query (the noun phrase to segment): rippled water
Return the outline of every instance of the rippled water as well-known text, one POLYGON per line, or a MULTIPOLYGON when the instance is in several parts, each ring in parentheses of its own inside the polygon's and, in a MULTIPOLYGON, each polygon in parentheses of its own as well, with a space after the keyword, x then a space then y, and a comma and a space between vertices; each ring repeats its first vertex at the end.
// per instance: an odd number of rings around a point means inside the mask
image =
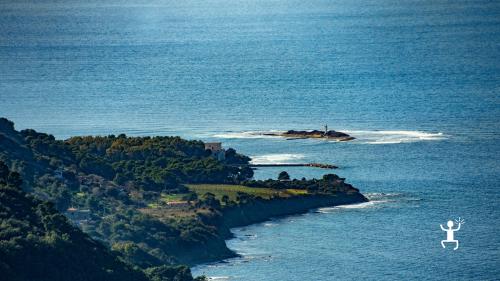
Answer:
MULTIPOLYGON (((219 140, 253 157, 256 163, 325 162, 341 166, 337 172, 373 200, 363 205, 325 208, 303 215, 280 219, 235 230, 236 238, 227 243, 243 257, 224 262, 196 267, 194 273, 232 280, 494 280, 500 276, 499 148, 500 118, 500 4, 494 1, 380 1, 358 0, 267 1, 217 0, 195 1, 0 1, 0 115, 14 120, 18 128, 34 128, 64 138, 71 135, 125 133, 132 135, 172 134, 207 140, 219 140), (356 137, 355 141, 342 143, 317 140, 289 140, 262 136, 262 132, 296 129, 320 129, 326 123, 333 129, 346 131, 356 137), (459 250, 442 249, 439 242, 445 237, 438 225, 460 216, 467 222, 456 235, 461 244, 459 250)), ((308 168, 289 168, 292 177, 319 177, 328 171, 308 168)), ((276 177, 281 169, 268 168, 256 171, 259 178, 276 177)))

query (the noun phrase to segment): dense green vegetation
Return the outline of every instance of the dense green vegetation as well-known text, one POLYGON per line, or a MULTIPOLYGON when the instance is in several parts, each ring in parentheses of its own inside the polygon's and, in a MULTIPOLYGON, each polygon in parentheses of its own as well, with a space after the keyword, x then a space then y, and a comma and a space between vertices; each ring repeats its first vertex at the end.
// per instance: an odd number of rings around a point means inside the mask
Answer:
POLYGON ((65 217, 54 209, 52 204, 48 202, 43 202, 27 195, 20 187, 22 182, 18 173, 9 171, 8 167, 0 161, 0 270, 3 280, 52 280, 132 280, 136 281, 159 280, 178 280, 193 281, 188 267, 157 267, 149 268, 144 272, 120 260, 116 255, 101 244, 95 241, 75 227, 70 224, 65 217))
POLYGON ((191 190, 197 193, 199 197, 203 198, 206 193, 210 193, 214 195, 219 201, 224 202, 232 201, 239 202, 244 198, 253 197, 259 197, 265 199, 271 199, 274 197, 288 197, 298 195, 303 195, 307 194, 307 190, 301 189, 283 189, 261 188, 254 188, 246 186, 240 185, 211 184, 210 184, 190 184, 186 186, 191 190))
POLYGON ((103 137, 98 136, 74 137, 64 141, 56 140, 53 136, 31 130, 15 131, 12 122, 2 118, 0 127, 4 134, 0 141, 7 155, 3 155, 6 161, 17 160, 12 163, 15 167, 23 170, 28 181, 35 181, 38 173, 53 170, 64 167, 66 171, 65 178, 74 179, 74 173, 94 174, 119 185, 130 184, 137 188, 147 191, 176 190, 183 187, 178 183, 233 183, 244 173, 248 179, 252 177, 251 170, 240 168, 229 164, 247 164, 250 158, 237 154, 233 148, 226 151, 226 161, 220 162, 210 156, 210 151, 205 150, 203 142, 199 141, 189 141, 176 137, 127 137, 123 135, 116 136, 112 135, 103 137))
POLYGON ((210 244, 221 248, 223 252, 231 252, 225 247, 224 239, 214 226, 206 224, 198 218, 193 210, 185 210, 188 215, 171 218, 155 217, 141 210, 165 194, 188 190, 179 182, 196 182, 200 180, 224 182, 231 182, 241 169, 228 164, 232 161, 248 161, 246 157, 233 153, 224 163, 216 162, 204 148, 203 143, 172 137, 144 138, 128 138, 121 136, 72 138, 66 141, 56 140, 53 136, 29 130, 16 131, 12 122, 0 118, 0 159, 25 179, 22 188, 42 200, 52 202, 57 210, 64 214, 70 206, 74 209, 76 214, 73 223, 128 261, 145 269, 151 267, 167 264, 173 265, 191 261, 186 253, 210 244), (116 176, 123 172, 124 176, 116 176))
MULTIPOLYGON (((358 192, 354 188, 335 175, 327 175, 322 179, 303 180, 292 179, 285 173, 281 173, 278 180, 252 181, 253 171, 248 165, 250 159, 232 149, 225 150, 225 160, 218 161, 205 147, 203 142, 184 140, 178 137, 129 137, 122 135, 75 137, 65 140, 56 140, 53 136, 31 130, 16 131, 11 121, 0 117, 0 158, 12 171, 5 173, 3 186, 9 190, 14 190, 37 206, 44 206, 45 213, 40 213, 36 207, 31 207, 38 217, 34 219, 19 217, 21 224, 26 224, 39 239, 32 242, 30 231, 26 228, 26 237, 34 247, 52 247, 56 251, 75 250, 84 252, 83 256, 103 269, 95 274, 112 274, 102 280, 110 280, 128 270, 142 279, 159 280, 192 280, 189 269, 179 264, 191 264, 235 256, 226 246, 225 241, 230 235, 224 214, 230 211, 232 224, 238 219, 238 209, 278 198, 300 198, 317 194, 325 195, 358 192), (93 248, 107 252, 101 256, 111 257, 108 264, 100 262, 84 249, 87 244, 97 245, 93 248), (47 214, 58 221, 49 228, 44 224, 47 214), (61 239, 49 240, 54 230, 61 239), (64 244, 68 237, 76 244, 64 244), (61 213, 70 219, 69 225, 61 213), (31 197, 27 197, 23 192, 29 193, 31 197)), ((31 263, 22 259, 15 261, 16 257, 24 252, 5 248, 12 261, 0 259, 2 267, 16 273, 22 263, 31 263)), ((1 228, 10 240, 9 231, 14 233, 21 229, 17 224, 6 224, 2 216, 1 228)), ((2 201, 1 209, 6 220, 16 217, 8 201, 2 201)), ((43 261, 32 260, 42 267, 43 261)), ((57 259, 46 261, 57 265, 57 259)), ((244 212, 247 219, 251 217, 250 213, 244 212)), ((33 249, 34 254, 42 254, 33 249)))
POLYGON ((359 190, 347 183, 345 183, 345 179, 341 178, 334 174, 325 174, 322 179, 296 179, 290 180, 288 174, 283 174, 283 172, 278 175, 282 179, 277 181, 272 179, 266 180, 245 180, 240 183, 246 186, 256 188, 266 188, 282 190, 283 189, 302 189, 307 191, 312 194, 317 193, 330 194, 338 192, 359 192, 359 190))

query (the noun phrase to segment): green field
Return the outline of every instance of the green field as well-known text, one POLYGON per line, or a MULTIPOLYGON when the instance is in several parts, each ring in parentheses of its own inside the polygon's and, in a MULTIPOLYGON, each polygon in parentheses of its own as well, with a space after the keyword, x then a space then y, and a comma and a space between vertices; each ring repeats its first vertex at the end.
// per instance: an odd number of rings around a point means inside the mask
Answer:
POLYGON ((209 192, 213 194, 220 200, 222 196, 227 195, 231 200, 236 201, 237 192, 243 192, 252 195, 261 197, 265 199, 270 199, 273 195, 277 195, 281 197, 287 197, 307 194, 307 190, 293 189, 279 190, 275 189, 265 188, 255 188, 238 185, 212 184, 190 184, 186 185, 190 190, 196 192, 199 197, 203 196, 205 193, 209 192))
POLYGON ((152 209, 156 209, 160 208, 165 205, 169 202, 176 201, 185 201, 185 196, 189 195, 186 193, 170 194, 162 193, 159 199, 155 202, 151 202, 147 204, 148 208, 152 209))
POLYGON ((168 194, 162 193, 160 199, 160 201, 167 203, 169 202, 176 201, 181 201, 185 200, 182 198, 188 194, 182 193, 172 194, 168 194))

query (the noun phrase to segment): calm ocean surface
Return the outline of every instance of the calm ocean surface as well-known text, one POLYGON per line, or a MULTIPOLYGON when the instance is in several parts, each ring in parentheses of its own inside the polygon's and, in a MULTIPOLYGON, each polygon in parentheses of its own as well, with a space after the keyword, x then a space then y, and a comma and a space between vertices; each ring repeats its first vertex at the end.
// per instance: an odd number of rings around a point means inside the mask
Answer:
MULTIPOLYGON (((51 133, 60 138, 81 134, 178 135, 188 138, 219 141, 253 157, 256 163, 322 162, 339 164, 337 172, 373 200, 367 204, 322 209, 303 215, 284 218, 235 230, 236 237, 227 243, 243 257, 194 268, 194 272, 225 280, 261 281, 266 280, 500 280, 500 3, 496 1, 442 1, 296 0, 114 1, 0 1, 0 116, 11 118, 19 129, 32 128, 51 133), (288 141, 276 138, 255 136, 254 132, 295 129, 319 129, 325 124, 334 129, 347 131, 359 139, 347 143, 307 140, 288 141), (466 221, 456 236, 461 242, 459 250, 441 249, 440 241, 446 237, 438 225, 459 217, 466 221)), ((288 171, 295 177, 319 177, 328 171, 317 169, 295 168, 288 171)), ((281 169, 262 169, 257 172, 257 178, 276 177, 281 169)))

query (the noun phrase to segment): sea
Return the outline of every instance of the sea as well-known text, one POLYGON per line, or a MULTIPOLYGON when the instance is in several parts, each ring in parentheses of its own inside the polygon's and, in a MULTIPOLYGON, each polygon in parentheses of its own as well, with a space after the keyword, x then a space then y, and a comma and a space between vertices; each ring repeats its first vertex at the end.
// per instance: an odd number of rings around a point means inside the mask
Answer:
MULTIPOLYGON (((0 5, 0 115, 14 121, 17 129, 32 128, 63 139, 75 135, 103 135, 124 133, 131 136, 178 135, 185 138, 220 142, 252 157, 254 163, 327 163, 339 166, 338 170, 298 167, 285 169, 295 178, 315 178, 334 172, 359 189, 371 201, 363 204, 322 208, 300 215, 278 218, 259 224, 233 229, 235 237, 226 242, 240 257, 193 267, 194 275, 206 275, 212 280, 248 281, 385 280, 500 280, 500 2, 480 0, 199 0, 167 1, 125 0, 87 1, 65 0, 1 0, 0 5), (325 126, 353 135, 357 140, 346 142, 306 139, 290 140, 264 135, 269 132, 321 129, 325 126), (450 220, 464 222, 454 234, 460 248, 453 250, 454 244, 441 245, 447 234, 440 228, 450 220)), ((259 179, 275 178, 284 168, 259 168, 254 176, 259 179)))

